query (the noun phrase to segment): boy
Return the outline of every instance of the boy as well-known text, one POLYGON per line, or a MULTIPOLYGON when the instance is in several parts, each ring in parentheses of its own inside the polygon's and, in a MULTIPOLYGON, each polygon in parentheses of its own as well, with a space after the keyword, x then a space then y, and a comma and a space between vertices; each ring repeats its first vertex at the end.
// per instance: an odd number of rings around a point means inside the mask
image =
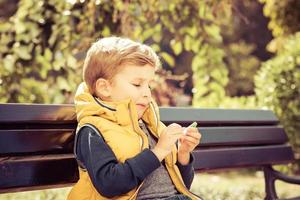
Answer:
POLYGON ((196 128, 185 129, 177 124, 172 124, 167 127, 159 121, 158 108, 151 96, 150 85, 154 78, 156 69, 160 64, 158 57, 150 47, 127 39, 115 37, 108 37, 95 42, 88 52, 84 63, 83 74, 84 82, 79 87, 75 96, 75 102, 78 125, 78 129, 75 140, 74 152, 79 165, 80 178, 69 194, 68 200, 133 199, 143 200, 148 199, 200 199, 188 190, 192 182, 194 173, 193 171, 191 151, 198 145, 201 136, 196 128), (179 140, 178 145, 175 144, 179 140))

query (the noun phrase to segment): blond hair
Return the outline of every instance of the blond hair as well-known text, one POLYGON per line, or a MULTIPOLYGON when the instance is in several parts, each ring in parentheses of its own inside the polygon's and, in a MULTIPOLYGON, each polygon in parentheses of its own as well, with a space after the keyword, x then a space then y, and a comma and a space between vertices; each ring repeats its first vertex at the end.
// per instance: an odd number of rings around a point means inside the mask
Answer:
POLYGON ((117 37, 106 37, 108 38, 103 38, 94 43, 89 49, 86 57, 84 62, 83 73, 83 78, 88 87, 91 94, 95 96, 95 88, 96 82, 99 78, 103 78, 111 81, 113 78, 120 70, 124 64, 133 64, 143 66, 148 64, 156 68, 161 65, 158 57, 152 48, 146 45, 133 41, 129 39, 117 37))

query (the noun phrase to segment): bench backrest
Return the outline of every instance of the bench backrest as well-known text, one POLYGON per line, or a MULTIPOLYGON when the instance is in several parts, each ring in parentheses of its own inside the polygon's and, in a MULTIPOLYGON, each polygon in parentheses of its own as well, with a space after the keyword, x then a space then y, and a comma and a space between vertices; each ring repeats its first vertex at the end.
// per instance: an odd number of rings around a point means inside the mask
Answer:
MULTIPOLYGON (((73 105, 17 104, 0 104, 0 193, 66 186, 72 184, 78 180, 77 164, 73 155, 73 141, 77 123, 73 105)), ((245 167, 285 163, 290 162, 294 159, 292 149, 287 143, 287 137, 282 127, 278 125, 279 121, 271 111, 263 110, 241 110, 217 109, 172 108, 160 108, 161 119, 165 124, 176 123, 186 126, 194 121, 198 122, 199 129, 202 134, 202 139, 201 143, 194 152, 196 159, 194 167, 199 171, 237 167, 245 167)))

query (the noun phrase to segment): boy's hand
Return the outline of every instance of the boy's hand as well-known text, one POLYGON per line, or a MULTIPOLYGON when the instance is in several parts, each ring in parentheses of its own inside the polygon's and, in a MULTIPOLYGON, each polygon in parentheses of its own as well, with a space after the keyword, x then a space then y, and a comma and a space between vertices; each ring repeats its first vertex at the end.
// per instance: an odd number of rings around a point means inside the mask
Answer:
POLYGON ((162 132, 156 145, 152 150, 153 152, 158 158, 161 162, 172 150, 172 148, 173 146, 180 137, 182 137, 183 133, 183 128, 178 124, 174 123, 170 125, 162 132))
POLYGON ((187 128, 186 133, 187 134, 183 134, 179 140, 178 151, 178 160, 182 165, 186 165, 189 163, 190 159, 190 154, 197 146, 200 143, 201 135, 197 128, 191 128, 193 127, 187 128))

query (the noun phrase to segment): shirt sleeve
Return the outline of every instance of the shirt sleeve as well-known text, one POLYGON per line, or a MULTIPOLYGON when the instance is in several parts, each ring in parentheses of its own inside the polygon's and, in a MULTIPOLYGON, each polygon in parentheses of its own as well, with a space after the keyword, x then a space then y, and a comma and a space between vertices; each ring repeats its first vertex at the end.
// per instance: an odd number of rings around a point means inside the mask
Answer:
POLYGON ((75 143, 76 141, 75 154, 77 159, 84 167, 87 171, 96 190, 102 195, 109 198, 127 193, 128 192, 139 185, 145 178, 148 175, 160 166, 159 160, 151 150, 145 149, 134 157, 126 160, 124 163, 119 163, 115 155, 109 146, 105 142, 103 138, 96 128, 93 128, 89 126, 84 126, 77 132, 75 143))
POLYGON ((185 165, 183 165, 178 162, 177 161, 177 165, 182 176, 184 183, 189 190, 190 188, 194 178, 194 167, 193 169, 194 157, 192 153, 190 155, 190 160, 189 164, 185 165))

